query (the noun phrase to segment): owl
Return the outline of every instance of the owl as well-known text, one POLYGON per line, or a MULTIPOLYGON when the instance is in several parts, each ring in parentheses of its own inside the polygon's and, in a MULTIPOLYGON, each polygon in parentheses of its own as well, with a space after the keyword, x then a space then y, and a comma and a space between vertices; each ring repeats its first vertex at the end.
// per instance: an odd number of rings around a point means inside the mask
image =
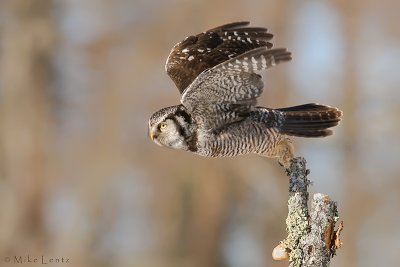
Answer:
POLYGON ((313 103, 283 108, 270 108, 257 106, 257 98, 262 94, 264 85, 260 72, 278 64, 292 60, 291 53, 284 48, 272 48, 272 34, 262 27, 250 27, 248 22, 235 22, 211 29, 196 35, 187 37, 172 48, 165 66, 166 71, 176 85, 181 95, 180 100, 181 104, 163 108, 153 114, 148 122, 149 136, 158 145, 190 152, 207 157, 231 157, 250 153, 268 157, 277 158, 279 163, 287 168, 293 156, 293 146, 290 140, 290 136, 305 137, 325 137, 333 134, 330 128, 339 124, 343 112, 334 107, 313 103))

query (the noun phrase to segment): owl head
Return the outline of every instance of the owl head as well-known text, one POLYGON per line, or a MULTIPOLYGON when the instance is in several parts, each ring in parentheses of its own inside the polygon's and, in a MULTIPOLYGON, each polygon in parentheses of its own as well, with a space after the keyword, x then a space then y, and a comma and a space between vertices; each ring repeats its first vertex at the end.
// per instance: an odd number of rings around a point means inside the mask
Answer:
POLYGON ((180 149, 187 150, 188 146, 187 141, 190 136, 190 129, 191 117, 186 111, 183 105, 173 106, 164 108, 154 113, 151 117, 148 124, 149 129, 149 135, 152 140, 158 145, 176 149, 180 149))

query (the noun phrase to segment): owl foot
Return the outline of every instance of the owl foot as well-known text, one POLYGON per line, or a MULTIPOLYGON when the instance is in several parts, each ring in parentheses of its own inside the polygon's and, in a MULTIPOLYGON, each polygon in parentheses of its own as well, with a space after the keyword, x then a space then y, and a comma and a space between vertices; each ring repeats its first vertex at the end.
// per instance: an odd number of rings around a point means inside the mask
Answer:
POLYGON ((288 172, 290 168, 291 164, 291 161, 293 158, 294 157, 287 159, 280 159, 282 158, 278 159, 278 161, 279 165, 284 168, 286 172, 288 172))
POLYGON ((291 163, 291 161, 294 157, 294 151, 293 146, 290 140, 288 139, 284 139, 280 141, 277 146, 278 156, 278 162, 281 166, 285 168, 286 172, 290 167, 291 163))

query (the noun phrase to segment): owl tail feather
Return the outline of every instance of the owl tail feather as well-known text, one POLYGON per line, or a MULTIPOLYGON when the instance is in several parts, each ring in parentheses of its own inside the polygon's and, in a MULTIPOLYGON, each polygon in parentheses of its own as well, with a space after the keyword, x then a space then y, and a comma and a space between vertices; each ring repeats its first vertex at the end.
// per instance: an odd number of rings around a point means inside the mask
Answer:
POLYGON ((293 136, 304 137, 323 137, 332 135, 332 132, 329 128, 333 127, 339 124, 342 116, 342 112, 336 108, 319 104, 312 103, 285 108, 275 109, 278 113, 278 128, 280 133, 293 136))

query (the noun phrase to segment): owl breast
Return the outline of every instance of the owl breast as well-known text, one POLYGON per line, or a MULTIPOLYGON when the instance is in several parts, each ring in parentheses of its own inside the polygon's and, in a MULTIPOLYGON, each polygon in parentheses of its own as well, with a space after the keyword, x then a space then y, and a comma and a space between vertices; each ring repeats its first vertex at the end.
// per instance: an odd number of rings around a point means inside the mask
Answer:
POLYGON ((199 131, 197 135, 197 149, 196 153, 202 156, 213 157, 230 157, 253 153, 262 154, 274 147, 276 142, 278 142, 279 136, 273 128, 266 127, 262 122, 253 121, 250 118, 240 122, 230 124, 220 131, 217 132, 213 131, 199 131))

